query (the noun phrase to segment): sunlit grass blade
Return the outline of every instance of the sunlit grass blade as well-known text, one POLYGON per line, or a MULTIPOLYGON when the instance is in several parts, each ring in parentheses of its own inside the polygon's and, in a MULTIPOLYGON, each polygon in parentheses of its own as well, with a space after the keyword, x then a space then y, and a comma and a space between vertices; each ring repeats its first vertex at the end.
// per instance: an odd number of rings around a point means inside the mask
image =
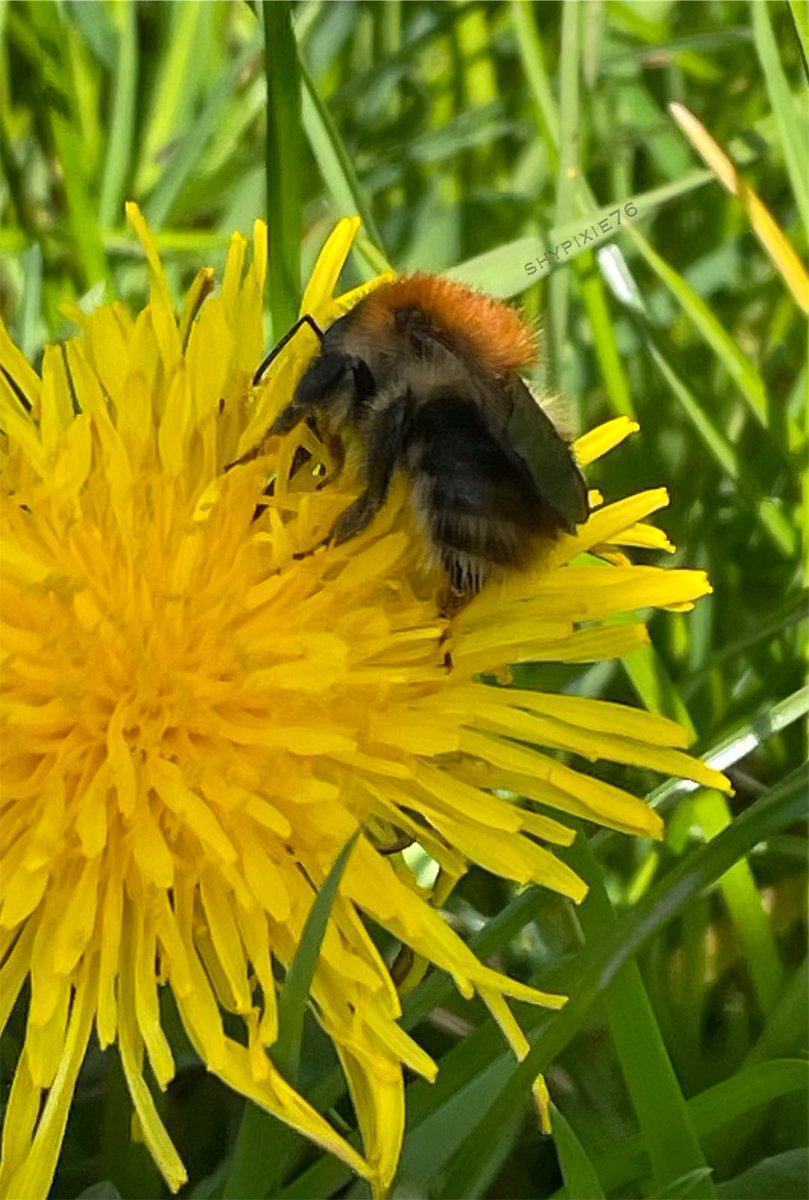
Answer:
POLYGON ((511 0, 511 10, 514 29, 525 75, 531 92, 540 129, 552 154, 551 161, 556 167, 559 153, 559 116, 550 80, 545 65, 541 41, 535 20, 535 7, 527 0, 511 0))
MULTIPOLYGON (((778 703, 765 706, 749 720, 744 722, 728 736, 702 749, 701 758, 715 769, 725 771, 752 753, 769 738, 773 737, 796 722, 801 721, 809 714, 809 686, 805 686, 778 703)), ((688 781, 669 779, 652 791, 647 798, 650 804, 665 811, 677 796, 696 790, 696 785, 688 781)), ((594 835, 594 844, 600 848, 602 844, 614 837, 612 831, 600 831, 594 835)))
POLYGON ((809 10, 803 0, 788 0, 789 9, 797 39, 800 47, 805 83, 809 83, 809 10))
POLYGON ((658 344, 647 315, 647 305, 623 257, 614 245, 599 252, 599 261, 616 297, 626 305, 633 321, 638 324, 639 336, 679 404, 720 469, 734 481, 745 498, 755 519, 759 521, 773 544, 784 557, 793 557, 797 547, 796 531, 786 514, 769 498, 753 472, 752 464, 743 459, 671 365, 658 344))
POLYGON ((99 222, 103 230, 121 222, 127 183, 133 172, 133 163, 139 57, 138 50, 138 28, 135 8, 130 3, 111 7, 110 18, 117 30, 117 46, 116 67, 113 85, 112 111, 99 200, 99 222))
POLYGON ((576 268, 577 285, 587 312, 601 373, 615 413, 634 417, 636 414, 629 381, 619 349, 615 326, 610 317, 603 280, 595 268, 590 254, 586 260, 580 260, 576 268))
POLYGON ((781 53, 775 39, 768 6, 751 2, 750 7, 755 42, 773 110, 778 126, 791 186, 805 230, 809 233, 809 173, 806 168, 807 125, 798 115, 794 98, 784 72, 781 53), (805 151, 799 150, 802 144, 805 151))
POLYGON ((696 150, 728 191, 737 196, 748 215, 753 229, 800 308, 809 315, 809 276, 787 238, 754 190, 742 179, 733 163, 693 114, 682 104, 674 101, 670 107, 673 116, 696 150))
POLYGON ((160 14, 164 27, 154 78, 149 96, 149 112, 136 149, 139 153, 134 192, 139 198, 147 196, 163 176, 167 156, 176 140, 188 132, 197 98, 205 82, 205 76, 199 67, 209 46, 215 6, 210 4, 176 4, 164 6, 160 14))
POLYGON ((39 322, 42 293, 42 277, 43 259, 41 247, 38 243, 33 243, 22 256, 25 279, 25 288, 16 341, 26 355, 32 358, 39 343, 40 332, 39 322))

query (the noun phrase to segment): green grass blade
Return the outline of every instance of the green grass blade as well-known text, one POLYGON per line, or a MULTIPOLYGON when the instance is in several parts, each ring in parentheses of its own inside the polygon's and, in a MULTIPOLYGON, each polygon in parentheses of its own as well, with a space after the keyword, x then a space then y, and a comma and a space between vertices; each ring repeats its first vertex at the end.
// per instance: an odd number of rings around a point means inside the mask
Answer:
POLYGON ((42 275, 43 259, 40 244, 35 242, 21 255, 25 277, 25 288, 23 294, 23 305, 20 315, 17 339, 18 345, 29 358, 33 358, 34 353, 41 340, 39 322, 42 288, 42 275))
POLYGON ((635 407, 632 400, 630 386, 618 346, 616 331, 608 309, 603 279, 596 270, 592 255, 586 260, 578 260, 576 272, 577 285, 586 309, 602 376, 615 413, 635 417, 635 407))
MULTIPOLYGON (((722 892, 741 944, 758 1002, 763 1014, 768 1017, 776 1005, 783 986, 783 971, 776 947, 770 922, 764 909, 749 863, 743 859, 730 868, 721 881, 722 892)), ((707 790, 695 796, 692 806, 695 818, 708 838, 712 838, 730 825, 732 818, 727 799, 718 792, 707 790)))
MULTIPOLYGON (((693 1190, 688 1194, 707 1200, 716 1195, 699 1142, 637 965, 630 961, 614 977, 604 996, 609 1023, 624 1077, 628 1087, 652 1166, 652 1186, 655 1195, 662 1195, 685 1176, 689 1176, 693 1190)), ((591 888, 579 912, 580 920, 588 944, 597 944, 615 930, 617 923, 598 864, 588 843, 581 835, 564 856, 591 888)))
POLYGON ((150 95, 149 113, 141 139, 137 173, 134 183, 134 194, 146 197, 161 179, 165 169, 165 156, 176 140, 186 135, 193 124, 192 116, 196 102, 205 82, 204 72, 200 69, 205 49, 210 43, 210 32, 215 10, 214 4, 167 4, 160 13, 165 25, 159 51, 155 56, 156 76, 150 95))
POLYGON ((99 221, 102 229, 107 229, 121 222, 127 184, 132 174, 136 111, 139 54, 136 12, 132 3, 112 7, 110 16, 117 26, 117 51, 113 84, 112 117, 109 130, 107 151, 104 161, 99 204, 99 221))
MULTIPOLYGON (((798 1092, 804 1092, 809 1084, 809 1066, 803 1059, 782 1060, 769 1061, 744 1070, 692 1097, 687 1103, 691 1120, 700 1138, 704 1139, 724 1127, 743 1124, 749 1117, 779 1098, 798 1092)), ((607 1190, 611 1192, 626 1190, 646 1173, 646 1154, 641 1134, 623 1139, 596 1158, 595 1164, 607 1190)))
POLYGON ((802 1147, 764 1158, 744 1172, 719 1186, 718 1193, 722 1200, 793 1200, 802 1200, 809 1192, 809 1149, 802 1147))
POLYGON ((791 90, 784 73, 781 57, 772 28, 768 5, 757 3, 753 0, 750 6, 755 43, 773 110, 778 126, 784 155, 792 189, 805 230, 809 233, 809 174, 806 167, 806 127, 799 117, 791 90))
POLYGON ((809 83, 809 9, 804 0, 788 0, 789 9, 793 24, 796 37, 800 48, 803 68, 806 83, 809 83))
POLYGON ((745 1058, 745 1066, 764 1063, 767 1058, 772 1058, 789 1051, 790 1047, 802 1044, 809 1021, 809 959, 805 958, 801 965, 784 987, 762 1033, 745 1058))
POLYGON ((85 151, 79 126, 79 106, 72 77, 66 27, 61 14, 52 0, 43 0, 28 7, 28 17, 36 35, 37 65, 44 94, 47 98, 47 113, 63 177, 68 209, 68 223, 83 284, 88 287, 108 277, 107 260, 96 215, 96 206, 87 172, 85 151))
POLYGON ((144 215, 152 228, 158 230, 168 221, 183 187, 197 166, 203 150, 215 129, 223 110, 231 98, 237 81, 261 45, 258 36, 245 47, 225 74, 211 89, 201 110, 180 137, 175 140, 171 157, 151 195, 143 205, 144 215))
MULTIPOLYGON (((514 1057, 507 1053, 494 1057, 485 1042, 478 1040, 466 1045, 467 1054, 452 1055, 452 1061, 446 1061, 434 1085, 413 1088, 408 1099, 408 1123, 398 1177, 418 1194, 428 1194, 432 1182, 464 1140, 466 1130, 473 1124, 492 1092, 503 1085, 514 1065, 514 1057)), ((502 1139, 491 1146, 492 1153, 485 1166, 488 1182, 492 1180, 512 1145, 514 1134, 518 1132, 528 1107, 528 1097, 516 1109, 502 1139)))
MULTIPOLYGON (((503 243, 494 249, 460 262, 445 272, 450 276, 484 288, 493 295, 506 299, 517 295, 540 280, 546 278, 554 267, 554 257, 548 254, 549 249, 561 254, 560 265, 571 263, 594 246, 592 240, 581 241, 582 231, 598 229, 597 247, 602 247, 621 233, 630 220, 623 208, 627 201, 619 204, 591 205, 581 217, 568 219, 541 236, 526 236, 503 243), (600 222, 610 222, 611 229, 600 227, 600 222)), ((695 170, 677 181, 639 193, 633 199, 639 218, 649 215, 675 198, 684 196, 715 178, 708 170, 695 170)))
POLYGON ((598 943, 589 943, 570 970, 551 974, 543 985, 565 988, 571 996, 565 1008, 546 1021, 536 1037, 528 1056, 516 1069, 455 1156, 438 1195, 443 1198, 480 1196, 474 1182, 490 1143, 536 1077, 555 1058, 576 1033, 596 999, 601 996, 624 965, 694 897, 716 882, 725 871, 762 840, 805 818, 809 768, 803 766, 749 808, 723 833, 682 862, 598 943))
POLYGON ((688 387, 680 378, 658 345, 647 316, 647 306, 618 248, 611 246, 599 254, 599 261, 616 297, 627 306, 633 321, 637 323, 639 335, 684 412, 722 472, 734 481, 774 546, 784 557, 793 558, 797 549, 797 533, 787 515, 764 494, 764 490, 753 473, 753 466, 739 456, 730 441, 711 419, 688 387))
POLYGON ((303 226, 302 163, 304 155, 304 138, 301 120, 301 86, 297 46, 292 25, 292 8, 290 3, 264 0, 262 10, 264 27, 267 98, 266 202, 269 231, 269 292, 273 334, 276 339, 293 325, 299 314, 301 291, 300 262, 300 245, 303 226))
POLYGON ((551 84, 545 65, 541 42, 535 20, 536 7, 527 0, 511 0, 511 16, 524 71, 534 103, 538 125, 551 153, 551 160, 554 165, 558 163, 559 143, 559 117, 551 84))
MULTIPOLYGON (((554 224, 558 226, 574 215, 577 191, 573 182, 582 170, 582 154, 579 91, 580 54, 579 29, 583 8, 576 0, 564 0, 562 11, 560 60, 559 148, 554 224)), ((568 336, 569 314, 570 272, 562 271, 552 273, 550 283, 550 339, 551 359, 554 369, 550 378, 558 378, 565 390, 570 371, 569 356, 572 350, 568 336)))
POLYGON ((566 1186, 561 1194, 568 1200, 604 1200, 605 1196, 595 1165, 558 1107, 554 1104, 552 1108, 552 1129, 560 1166, 566 1186))
POLYGON ((766 429, 768 420, 766 388, 759 372, 725 330, 709 306, 679 273, 671 268, 634 226, 631 230, 632 241, 647 263, 680 304, 696 330, 713 350, 741 391, 753 416, 766 429))
POLYGON ((291 1082, 297 1077, 305 1010, 322 942, 344 871, 359 835, 359 830, 349 840, 338 856, 323 884, 319 889, 305 924, 301 940, 294 959, 288 971, 278 1000, 279 1036, 273 1048, 272 1060, 291 1082))
POLYGON ((300 68, 303 87, 302 106, 302 120, 309 143, 335 207, 335 215, 340 216, 358 215, 362 218, 367 236, 381 250, 383 243, 363 189, 360 185, 350 157, 343 143, 336 126, 326 106, 321 99, 304 65, 301 61, 300 68))
POLYGON ((647 709, 669 717, 679 722, 694 736, 695 730, 687 706, 660 656, 649 643, 638 647, 622 658, 621 663, 638 695, 647 709))

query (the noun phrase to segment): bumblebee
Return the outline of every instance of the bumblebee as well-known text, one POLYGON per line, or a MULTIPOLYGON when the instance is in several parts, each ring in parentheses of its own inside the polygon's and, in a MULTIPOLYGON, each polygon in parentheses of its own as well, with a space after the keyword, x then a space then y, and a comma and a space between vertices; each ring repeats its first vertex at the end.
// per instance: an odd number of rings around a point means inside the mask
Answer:
POLYGON ((514 309, 460 283, 438 276, 417 273, 379 286, 323 333, 306 317, 321 338, 321 349, 301 378, 291 404, 278 417, 268 433, 281 434, 306 420, 325 442, 341 444, 355 439, 361 448, 362 493, 339 517, 328 540, 342 543, 363 531, 385 503, 395 472, 403 470, 412 483, 411 502, 428 545, 445 568, 452 588, 460 595, 476 594, 490 578, 528 567, 543 545, 563 531, 572 532, 588 517, 587 487, 571 450, 518 372, 537 361, 536 332, 514 309))

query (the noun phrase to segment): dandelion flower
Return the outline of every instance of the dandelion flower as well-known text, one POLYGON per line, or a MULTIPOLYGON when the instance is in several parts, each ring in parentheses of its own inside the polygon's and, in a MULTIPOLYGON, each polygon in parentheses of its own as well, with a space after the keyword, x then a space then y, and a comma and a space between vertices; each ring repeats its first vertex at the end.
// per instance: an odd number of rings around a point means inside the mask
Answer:
MULTIPOLYGON (((127 210, 149 258, 152 297, 137 316, 116 302, 81 317, 81 333, 61 347, 46 347, 40 376, 0 330, 0 399, 5 471, 2 492, 2 1020, 29 983, 26 1033, 7 1107, 0 1188, 6 1197, 45 1197, 53 1177, 78 1072, 91 1038, 117 1048, 143 1139, 172 1190, 187 1177, 157 1110, 147 1075, 165 1089, 176 1069, 157 1006, 160 988, 170 988, 189 1038, 210 1072, 338 1157, 382 1191, 393 1179, 404 1128, 403 1067, 433 1079, 434 1061, 401 1029, 398 991, 363 922, 369 917, 486 1003, 519 1056, 528 1046, 507 1005, 509 997, 558 1008, 565 998, 543 994, 482 964, 448 925, 400 857, 380 854, 374 832, 391 827, 416 839, 454 880, 472 863, 521 884, 540 883, 578 901, 586 888, 552 849, 572 842, 567 813, 632 833, 660 836, 661 820, 643 801, 568 764, 568 754, 635 764, 716 786, 723 778, 686 755, 684 731, 659 716, 585 698, 498 686, 508 663, 588 662, 624 654, 648 638, 642 622, 612 619, 649 606, 687 606, 710 589, 701 572, 632 566, 620 546, 666 544, 645 519, 667 501, 660 489, 599 506, 576 536, 562 536, 536 571, 484 591, 453 622, 453 671, 445 671, 435 572, 428 569, 399 480, 391 502, 361 536, 311 554, 351 498, 350 478, 328 479, 328 455, 305 427, 248 455, 286 402, 316 343, 307 329, 298 334, 255 388, 250 380, 262 353, 266 230, 257 224, 250 266, 245 238, 234 236, 219 294, 201 271, 177 320, 156 249, 136 207, 127 210), (362 1149, 356 1150, 285 1079, 268 1053, 277 1036, 277 971, 292 962, 311 906, 339 851, 361 829, 332 910, 311 989, 311 1008, 337 1050, 355 1107, 362 1149), (242 1018, 241 1041, 225 1032, 224 1013, 242 1018), (324 465, 301 467, 300 445, 324 465), (596 546, 613 561, 606 566, 585 555, 596 546)), ((304 309, 326 325, 358 297, 332 295, 357 224, 344 220, 326 244, 304 299, 304 309)), ((576 453, 587 464, 632 430, 619 419, 580 439, 576 453)))

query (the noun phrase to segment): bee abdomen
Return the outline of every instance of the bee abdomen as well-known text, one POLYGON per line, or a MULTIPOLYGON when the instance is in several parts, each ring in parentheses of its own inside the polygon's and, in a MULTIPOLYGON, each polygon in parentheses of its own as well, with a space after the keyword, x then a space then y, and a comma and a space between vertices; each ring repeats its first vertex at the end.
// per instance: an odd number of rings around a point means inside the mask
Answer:
POLYGON ((476 403, 450 395, 429 401, 418 410, 409 434, 406 458, 413 484, 413 503, 437 556, 445 567, 455 588, 477 592, 492 575, 528 566, 541 539, 554 536, 560 528, 559 516, 542 499, 523 460, 513 450, 505 437, 489 424, 476 403))
POLYGON ((443 510, 434 505, 428 506, 428 522, 429 536, 435 551, 448 573, 454 588, 477 592, 491 576, 506 569, 523 568, 530 562, 533 546, 533 538, 526 527, 492 515, 481 516, 458 511, 443 510))

